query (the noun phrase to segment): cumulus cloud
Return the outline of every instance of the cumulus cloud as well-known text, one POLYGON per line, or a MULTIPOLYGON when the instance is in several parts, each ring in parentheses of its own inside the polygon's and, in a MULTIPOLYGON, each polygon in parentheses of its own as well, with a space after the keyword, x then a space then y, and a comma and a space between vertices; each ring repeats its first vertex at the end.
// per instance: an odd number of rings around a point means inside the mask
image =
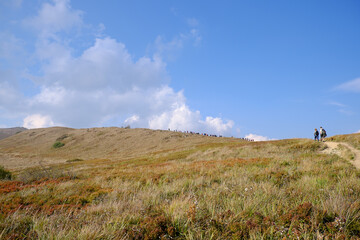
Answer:
POLYGON ((47 85, 54 84, 62 85, 68 89, 92 90, 111 86, 111 88, 115 89, 119 92, 125 92, 137 88, 147 89, 148 88, 169 83, 169 78, 166 71, 166 64, 158 57, 148 58, 150 57, 142 57, 136 61, 132 59, 124 44, 118 42, 114 39, 107 37, 102 39, 96 38, 94 45, 87 49, 78 57, 71 57, 71 49, 58 43, 52 43, 44 42, 39 48, 38 54, 40 58, 47 60, 43 67, 44 76, 42 78, 42 82, 47 85))
MULTIPOLYGON (((20 112, 23 116, 23 126, 27 128, 35 128, 59 125, 74 127, 85 127, 129 124, 133 127, 148 127, 154 129, 172 129, 205 132, 212 134, 231 135, 234 124, 230 119, 226 121, 220 118, 208 116, 204 119, 198 110, 191 110, 187 103, 183 91, 176 92, 169 86, 170 80, 163 57, 163 53, 181 49, 190 39, 196 42, 201 40, 200 32, 194 26, 199 24, 194 20, 191 21, 194 28, 186 34, 178 34, 170 43, 159 37, 155 42, 157 49, 156 54, 135 59, 128 51, 125 45, 113 38, 97 34, 93 44, 82 50, 74 49, 71 45, 71 36, 62 33, 85 26, 82 18, 83 12, 71 8, 69 0, 54 0, 49 3, 44 3, 36 16, 26 19, 23 23, 36 30, 38 38, 34 46, 33 57, 37 63, 37 71, 27 73, 28 78, 38 85, 39 92, 18 102, 18 106, 24 106, 20 112)), ((11 111, 11 104, 20 94, 6 82, 0 80, 0 107, 11 111)))
POLYGON ((345 91, 354 92, 360 93, 360 78, 358 78, 353 80, 352 80, 344 83, 336 87, 336 89, 345 91))
POLYGON ((54 126, 54 122, 52 120, 50 116, 43 115, 37 114, 32 114, 34 115, 30 115, 24 118, 23 123, 23 127, 30 129, 36 128, 40 128, 54 126))
POLYGON ((65 100, 68 94, 66 89, 62 87, 53 87, 47 88, 49 87, 43 87, 41 92, 30 100, 30 105, 42 105, 57 106, 62 104, 65 100))
MULTIPOLYGON (((16 110, 21 106, 22 102, 22 97, 15 87, 7 81, 4 81, 0 80, 0 104, 0 109, 6 109, 10 107, 15 110, 16 110)), ((1 77, 6 76, 6 74, 2 74, 0 70, 0 78, 1 80, 1 77)))
POLYGON ((252 139, 255 141, 266 141, 275 140, 277 139, 272 139, 265 136, 264 136, 253 134, 252 133, 247 135, 246 134, 245 138, 252 139))
POLYGON ((173 105, 173 109, 169 111, 154 116, 149 122, 150 128, 157 129, 168 129, 186 131, 198 131, 216 134, 225 134, 230 135, 234 123, 231 120, 226 122, 219 118, 208 117, 207 116, 205 120, 201 120, 201 115, 199 111, 191 111, 188 106, 183 103, 177 103, 179 104, 173 105))
POLYGON ((28 63, 27 58, 28 57, 23 48, 24 42, 10 33, 6 33, 0 32, 0 108, 5 105, 12 105, 15 109, 15 105, 22 100, 22 96, 18 90, 19 80, 23 77, 24 73, 23 69, 26 65, 28 63))
POLYGON ((173 109, 154 116, 150 119, 149 124, 150 128, 157 129, 165 129, 169 128, 175 130, 189 130, 196 129, 196 126, 199 121, 200 114, 198 111, 194 112, 189 109, 185 104, 177 103, 173 105, 173 109))
POLYGON ((0 59, 6 59, 8 65, 9 63, 13 64, 18 61, 19 56, 23 57, 25 60, 23 45, 24 45, 24 41, 23 41, 12 34, 7 32, 8 33, 0 32, 0 59))
POLYGON ((39 11, 37 16, 24 20, 24 24, 33 28, 39 31, 43 34, 49 34, 68 30, 74 27, 80 27, 83 23, 82 18, 83 12, 78 10, 73 10, 70 5, 70 0, 53 0, 52 3, 44 3, 39 11))
POLYGON ((218 134, 220 134, 225 133, 230 134, 231 130, 234 125, 234 122, 230 120, 229 120, 225 122, 220 118, 216 118, 208 116, 204 122, 201 121, 200 123, 203 123, 206 127, 207 131, 212 131, 218 134))

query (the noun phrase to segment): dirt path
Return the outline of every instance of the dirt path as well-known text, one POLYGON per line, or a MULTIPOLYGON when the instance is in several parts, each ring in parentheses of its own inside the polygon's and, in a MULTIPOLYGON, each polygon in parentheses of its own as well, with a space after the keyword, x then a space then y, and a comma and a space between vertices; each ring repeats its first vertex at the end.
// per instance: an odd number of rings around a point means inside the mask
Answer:
POLYGON ((338 146, 341 145, 347 148, 355 155, 353 160, 349 161, 357 168, 360 169, 360 151, 356 149, 349 144, 344 142, 323 142, 329 147, 322 152, 329 154, 334 154, 341 155, 342 151, 338 146))

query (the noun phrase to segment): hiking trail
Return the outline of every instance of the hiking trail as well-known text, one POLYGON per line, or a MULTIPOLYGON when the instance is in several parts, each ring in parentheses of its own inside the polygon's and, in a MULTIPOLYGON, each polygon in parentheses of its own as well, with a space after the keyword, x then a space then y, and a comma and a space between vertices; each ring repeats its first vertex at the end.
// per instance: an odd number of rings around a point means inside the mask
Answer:
POLYGON ((360 150, 358 150, 353 147, 349 144, 344 142, 323 142, 326 144, 327 148, 321 152, 328 154, 336 154, 341 156, 341 154, 347 149, 340 149, 339 146, 340 145, 350 150, 354 155, 354 159, 350 160, 350 161, 356 168, 360 169, 360 150))

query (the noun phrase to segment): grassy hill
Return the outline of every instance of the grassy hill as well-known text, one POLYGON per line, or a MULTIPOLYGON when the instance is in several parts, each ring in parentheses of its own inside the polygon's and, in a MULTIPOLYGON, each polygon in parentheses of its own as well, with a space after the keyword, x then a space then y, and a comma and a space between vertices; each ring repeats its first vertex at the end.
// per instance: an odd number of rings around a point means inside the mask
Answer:
POLYGON ((0 128, 0 140, 11 136, 18 133, 26 130, 26 128, 20 127, 16 127, 12 128, 0 128))
MULTIPOLYGON (((351 163, 350 155, 325 154, 325 144, 306 139, 295 139, 264 142, 248 142, 233 138, 219 138, 165 131, 156 131, 145 129, 96 128, 90 129, 48 128, 25 131, 0 141, 0 164, 13 173, 13 180, 0 180, 0 239, 32 238, 83 239, 320 239, 356 239, 360 237, 360 172, 351 163), (54 148, 54 142, 64 143, 62 147, 54 148)), ((359 149, 360 134, 333 136, 332 141, 346 141, 359 149)))
POLYGON ((144 129, 106 128, 74 129, 61 127, 51 127, 53 128, 34 129, 25 131, 0 141, 0 164, 10 169, 19 169, 36 166, 40 163, 43 165, 50 165, 64 163, 69 160, 75 159, 90 160, 104 160, 119 161, 148 155, 191 149, 200 144, 241 142, 242 140, 231 138, 222 138, 208 137, 200 135, 169 131, 144 129), (57 142, 62 142, 64 146, 56 148, 52 146, 57 142))

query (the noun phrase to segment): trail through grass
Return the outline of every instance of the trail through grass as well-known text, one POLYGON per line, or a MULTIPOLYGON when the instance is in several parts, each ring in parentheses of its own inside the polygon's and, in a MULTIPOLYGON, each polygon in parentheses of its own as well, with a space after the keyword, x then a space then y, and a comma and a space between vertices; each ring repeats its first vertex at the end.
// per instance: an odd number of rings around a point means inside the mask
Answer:
POLYGON ((360 169, 360 150, 356 149, 349 144, 345 142, 325 142, 325 143, 328 148, 324 150, 324 152, 330 154, 332 153, 340 155, 348 155, 348 157, 351 163, 358 169, 360 169), (348 151, 348 153, 345 152, 348 151), (345 150, 344 148, 345 146, 345 150))

